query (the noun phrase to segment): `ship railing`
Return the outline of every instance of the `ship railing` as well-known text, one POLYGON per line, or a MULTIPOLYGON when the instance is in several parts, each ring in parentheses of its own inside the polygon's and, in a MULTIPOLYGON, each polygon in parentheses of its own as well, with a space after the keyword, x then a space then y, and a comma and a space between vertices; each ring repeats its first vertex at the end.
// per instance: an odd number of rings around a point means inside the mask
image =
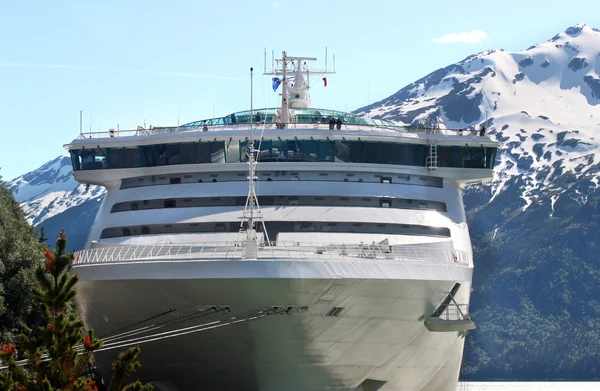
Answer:
POLYGON ((450 303, 442 313, 440 314, 439 318, 445 320, 461 320, 470 318, 469 308, 469 304, 458 304, 450 303))
MULTIPOLYGON (((287 259, 361 261, 367 260, 397 262, 443 263, 458 266, 468 266, 470 262, 470 256, 468 252, 431 246, 417 245, 359 244, 344 244, 293 242, 273 242, 269 244, 261 242, 258 251, 258 260, 278 260, 287 259)), ((213 261, 239 260, 243 258, 243 242, 213 242, 209 243, 179 244, 118 245, 93 249, 82 250, 75 253, 75 264, 85 264, 127 262, 144 262, 178 260, 213 261)))
MULTIPOLYGON (((387 133, 393 132, 398 133, 429 134, 434 134, 452 136, 460 135, 469 136, 477 136, 479 133, 475 130, 444 129, 423 127, 401 126, 395 126, 376 124, 343 124, 340 130, 349 131, 372 130, 387 133)), ((139 128, 135 130, 114 130, 91 132, 81 132, 79 138, 88 139, 139 136, 145 136, 152 135, 202 131, 202 127, 176 126, 170 127, 139 128)), ((288 123, 283 130, 308 129, 331 130, 328 124, 320 123, 288 123)), ((209 126, 207 132, 248 130, 250 125, 246 123, 240 124, 222 124, 209 126)), ((260 129, 264 126, 265 130, 279 130, 276 123, 253 123, 254 129, 260 129)))

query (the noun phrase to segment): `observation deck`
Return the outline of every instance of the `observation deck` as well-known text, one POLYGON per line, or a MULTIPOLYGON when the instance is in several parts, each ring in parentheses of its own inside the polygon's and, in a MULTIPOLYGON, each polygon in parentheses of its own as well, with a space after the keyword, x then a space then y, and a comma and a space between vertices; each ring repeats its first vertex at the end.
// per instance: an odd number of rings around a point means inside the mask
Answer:
POLYGON ((85 139, 170 134, 197 131, 247 131, 251 126, 257 128, 290 130, 299 128, 306 129, 332 130, 328 122, 333 118, 336 122, 341 119, 341 126, 334 124, 334 130, 353 131, 363 131, 367 130, 387 134, 412 134, 458 136, 456 135, 478 136, 479 132, 473 129, 452 129, 448 128, 408 126, 385 120, 363 118, 347 112, 326 109, 308 108, 290 109, 290 122, 284 124, 278 120, 278 108, 265 108, 261 109, 236 112, 226 116, 195 121, 178 126, 143 127, 139 126, 134 130, 109 129, 105 131, 91 132, 82 132, 79 137, 85 139))

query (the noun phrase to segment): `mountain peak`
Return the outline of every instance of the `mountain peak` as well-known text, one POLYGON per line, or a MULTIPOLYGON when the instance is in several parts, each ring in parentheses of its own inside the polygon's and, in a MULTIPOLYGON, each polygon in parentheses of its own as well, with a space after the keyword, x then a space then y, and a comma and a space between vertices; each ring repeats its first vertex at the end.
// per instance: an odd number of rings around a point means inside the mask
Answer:
POLYGON ((552 39, 548 40, 551 42, 554 42, 562 38, 567 40, 580 37, 582 35, 587 36, 591 33, 600 40, 600 34, 595 33, 600 33, 600 29, 593 28, 585 23, 582 22, 567 28, 565 31, 555 35, 552 39))

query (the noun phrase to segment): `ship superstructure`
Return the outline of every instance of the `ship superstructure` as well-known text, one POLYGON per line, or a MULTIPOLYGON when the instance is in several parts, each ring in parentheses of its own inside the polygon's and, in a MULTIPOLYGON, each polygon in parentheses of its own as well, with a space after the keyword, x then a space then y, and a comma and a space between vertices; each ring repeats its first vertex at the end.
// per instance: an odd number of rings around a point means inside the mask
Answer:
POLYGON ((107 193, 89 234, 87 248, 77 253, 73 270, 81 276, 78 305, 85 322, 107 341, 106 349, 96 355, 101 369, 107 371, 117 348, 142 343, 141 378, 164 390, 452 390, 456 389, 466 331, 475 328, 468 311, 473 265, 471 246, 460 189, 466 184, 490 181, 498 144, 487 137, 444 129, 410 129, 390 122, 365 119, 348 113, 309 107, 310 71, 305 63, 312 58, 287 56, 284 51, 274 82, 283 85, 281 107, 247 111, 179 126, 83 134, 68 145, 77 181, 106 187, 107 193))

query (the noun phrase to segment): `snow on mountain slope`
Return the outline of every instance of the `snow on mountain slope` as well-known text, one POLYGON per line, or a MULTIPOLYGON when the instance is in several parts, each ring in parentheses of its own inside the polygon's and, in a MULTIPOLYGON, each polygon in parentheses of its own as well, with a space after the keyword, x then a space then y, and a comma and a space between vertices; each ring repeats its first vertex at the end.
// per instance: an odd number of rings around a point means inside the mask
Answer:
POLYGON ((68 209, 82 204, 91 200, 97 202, 101 201, 105 192, 104 188, 93 186, 86 190, 85 185, 81 185, 73 178, 70 158, 66 156, 60 156, 55 159, 46 163, 37 169, 7 182, 7 187, 12 191, 15 198, 20 204, 26 215, 27 220, 35 227, 47 219, 62 213, 68 209))
POLYGON ((566 30, 544 43, 513 53, 500 50, 491 50, 470 56, 460 62, 438 70, 407 86, 388 98, 354 111, 363 116, 399 121, 412 126, 439 126, 451 129, 477 127, 487 123, 491 135, 504 144, 496 165, 496 177, 492 185, 495 198, 512 177, 520 176, 524 182, 521 193, 525 208, 539 200, 541 195, 548 196, 555 202, 575 180, 585 179, 592 186, 597 187, 600 167, 600 31, 581 23, 566 30))

